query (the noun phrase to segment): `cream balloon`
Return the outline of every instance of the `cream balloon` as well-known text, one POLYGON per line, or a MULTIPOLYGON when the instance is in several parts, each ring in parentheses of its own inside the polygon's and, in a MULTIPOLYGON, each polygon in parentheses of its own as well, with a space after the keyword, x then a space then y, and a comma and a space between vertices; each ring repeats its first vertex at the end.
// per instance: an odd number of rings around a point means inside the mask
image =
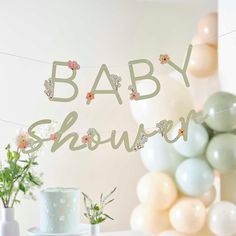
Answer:
POLYGON ((199 197, 198 198, 202 201, 205 206, 205 207, 209 207, 214 201, 216 197, 216 190, 215 186, 211 186, 213 187, 208 191, 203 194, 199 197))
POLYGON ((172 230, 167 230, 169 231, 165 231, 158 235, 159 236, 186 236, 182 234, 181 234, 176 231, 172 230))
POLYGON ((206 45, 197 45, 193 46, 192 53, 190 59, 188 68, 187 72, 194 76, 198 78, 203 78, 203 79, 208 77, 215 73, 217 70, 217 62, 218 64, 217 55, 217 50, 214 48, 210 46, 205 44, 206 45))
POLYGON ((191 236, 215 236, 210 230, 207 225, 207 224, 206 222, 202 230, 195 234, 191 234, 191 236))
POLYGON ((138 184, 137 189, 137 194, 139 199, 141 203, 146 204, 157 210, 163 210, 169 208, 175 201, 177 197, 177 189, 173 180, 170 176, 164 173, 160 172, 150 172, 141 178, 138 184))
POLYGON ((218 17, 216 12, 211 12, 213 13, 210 13, 201 19, 198 25, 198 34, 202 41, 209 44, 217 45, 218 27, 218 19, 217 19, 218 17))
MULTIPOLYGON (((130 106, 132 115, 139 124, 142 123, 147 127, 154 127, 156 123, 164 119, 178 120, 182 116, 186 117, 190 110, 194 107, 191 96, 188 91, 186 87, 180 82, 174 80, 168 76, 164 75, 159 75, 157 77, 161 84, 161 88, 159 93, 153 98, 135 101, 133 100, 130 101, 130 106)), ((137 82, 137 91, 142 95, 149 94, 155 90, 155 86, 152 82, 144 81, 137 82)))
POLYGON ((149 233, 158 234, 163 231, 167 230, 170 227, 168 215, 168 212, 164 211, 158 211, 151 207, 143 205, 138 205, 133 211, 131 216, 131 220, 130 222, 132 231, 133 230, 140 231, 149 233))
POLYGON ((178 201, 171 209, 169 215, 172 226, 179 232, 185 234, 193 234, 198 232, 203 228, 205 221, 206 215, 206 211, 205 207, 202 202, 198 199, 190 198, 183 198, 178 201))
POLYGON ((212 206, 209 212, 208 217, 208 225, 210 229, 214 234, 218 235, 222 235, 232 236, 236 234, 236 208, 235 204, 231 203, 232 202, 221 201, 212 206))

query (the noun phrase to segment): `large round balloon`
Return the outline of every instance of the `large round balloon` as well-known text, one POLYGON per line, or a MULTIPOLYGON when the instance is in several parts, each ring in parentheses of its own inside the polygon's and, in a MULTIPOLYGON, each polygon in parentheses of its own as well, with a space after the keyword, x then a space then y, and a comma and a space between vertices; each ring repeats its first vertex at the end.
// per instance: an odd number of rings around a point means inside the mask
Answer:
POLYGON ((216 197, 216 190, 215 186, 212 186, 210 190, 204 193, 200 196, 199 197, 199 198, 203 203, 205 206, 205 207, 209 207, 214 201, 216 197))
MULTIPOLYGON (((160 92, 154 97, 149 99, 139 100, 138 101, 132 100, 130 102, 131 111, 133 116, 138 123, 143 123, 146 128, 154 127, 156 123, 164 119, 177 120, 182 116, 186 117, 186 116, 193 107, 192 99, 186 87, 180 83, 165 75, 159 75, 157 78, 160 80, 161 86, 160 92)), ((155 89, 155 84, 149 81, 139 81, 137 84, 137 89, 140 95, 148 94, 152 93, 155 89)))
POLYGON ((177 231, 172 230, 169 230, 165 231, 159 234, 158 236, 186 236, 182 234, 177 232, 177 231))
MULTIPOLYGON (((211 95, 216 92, 220 90, 220 84, 218 76, 214 74, 214 75, 208 77, 203 79, 199 79, 189 74, 188 73, 188 78, 190 82, 190 86, 188 89, 188 91, 191 95, 194 104, 195 110, 199 111, 203 109, 203 106, 206 101, 209 97, 211 95), (201 96, 199 96, 199 91, 201 91, 201 96)), ((182 80, 181 74, 176 71, 172 71, 174 72, 169 73, 169 76, 176 80, 181 82, 184 83, 183 78, 182 80)))
POLYGON ((218 92, 209 97, 204 106, 204 115, 207 116, 206 122, 210 128, 214 130, 223 132, 226 131, 232 131, 235 127, 236 129, 236 96, 230 93, 224 92, 218 92))
POLYGON ((218 32, 217 34, 218 29, 217 14, 216 12, 211 12, 213 13, 210 13, 201 19, 198 25, 198 34, 201 39, 202 42, 214 45, 217 45, 217 40, 218 32))
POLYGON ((225 173, 233 170, 236 169, 236 135, 228 133, 224 133, 226 134, 220 134, 213 137, 209 144, 207 148, 207 158, 211 165, 216 169, 223 173, 225 173))
POLYGON ((172 178, 168 175, 164 173, 158 172, 150 172, 141 178, 138 184, 137 189, 137 194, 141 203, 146 204, 150 206, 155 209, 160 210, 166 209, 168 208, 173 204, 177 197, 177 190, 174 182, 172 178))
POLYGON ((151 207, 142 205, 139 205, 133 210, 130 223, 131 223, 131 227, 133 230, 151 233, 155 234, 159 234, 159 233, 168 229, 170 225, 169 222, 168 212, 164 211, 158 211, 151 207))
POLYGON ((183 157, 174 150, 172 145, 167 143, 161 136, 162 135, 156 135, 152 137, 151 137, 145 145, 145 146, 146 147, 141 150, 141 157, 144 164, 146 168, 150 171, 159 171, 167 173, 171 175, 174 175, 177 167, 184 159, 184 157, 183 157))
POLYGON ((236 207, 233 203, 229 202, 222 201, 217 203, 213 206, 211 208, 208 214, 208 225, 210 229, 214 234, 219 235, 232 236, 236 234, 236 207))
POLYGON ((169 215, 171 224, 175 229, 177 231, 184 234, 192 234, 196 233, 202 229, 204 225, 206 216, 206 210, 203 204, 200 200, 192 198, 184 198, 180 200, 171 208, 169 215))
POLYGON ((193 46, 191 55, 187 71, 189 73, 197 78, 206 78, 214 74, 217 70, 218 61, 217 58, 217 49, 206 44, 202 44, 204 45, 197 45, 193 46))
MULTIPOLYGON (((188 130, 187 129, 188 134, 187 141, 184 141, 182 137, 179 138, 173 145, 177 152, 182 155, 188 157, 195 157, 199 156, 203 154, 206 148, 208 141, 209 137, 208 133, 204 127, 200 124, 195 123, 194 121, 190 121, 189 123, 188 130)), ((181 127, 180 123, 178 123, 175 127, 172 132, 172 136, 173 138, 177 136, 178 132, 181 127)))
POLYGON ((214 176, 213 171, 206 161, 199 159, 188 159, 180 164, 176 172, 176 181, 179 188, 184 194, 191 196, 199 196, 210 190, 210 189, 213 185, 214 180, 214 176))

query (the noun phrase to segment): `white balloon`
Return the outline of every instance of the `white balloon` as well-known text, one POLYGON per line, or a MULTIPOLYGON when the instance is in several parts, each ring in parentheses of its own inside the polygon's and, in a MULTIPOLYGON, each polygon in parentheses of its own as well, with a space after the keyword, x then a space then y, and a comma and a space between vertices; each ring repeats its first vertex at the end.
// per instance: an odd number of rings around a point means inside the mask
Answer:
MULTIPOLYGON (((203 106, 209 97, 220 89, 220 84, 219 79, 217 74, 216 74, 201 80, 200 80, 195 77, 191 75, 188 75, 188 78, 190 82, 190 86, 188 89, 188 91, 191 95, 194 103, 194 108, 198 111, 203 109, 203 106), (199 91, 201 91, 201 96, 199 96, 199 91)), ((183 84, 181 77, 181 76, 178 72, 174 71, 169 74, 169 76, 178 81, 181 81, 183 84)))
MULTIPOLYGON (((174 80, 168 76, 164 75, 158 76, 161 86, 160 92, 156 96, 152 98, 135 101, 136 100, 131 100, 130 103, 131 112, 133 116, 138 123, 143 123, 146 128, 155 127, 156 123, 164 119, 168 119, 177 121, 181 116, 186 116, 193 107, 192 99, 186 87, 177 81, 174 80)), ((140 95, 144 95, 152 93, 155 89, 155 84, 151 81, 139 81, 137 84, 137 89, 140 95)))
POLYGON ((152 137, 151 137, 145 145, 145 146, 146 147, 141 150, 141 157, 144 164, 146 168, 150 171, 160 171, 165 172, 169 174, 174 175, 176 170, 178 166, 185 158, 183 157, 174 150, 172 145, 167 143, 161 135, 156 135, 152 137))
POLYGON ((210 229, 214 234, 222 236, 233 236, 236 232, 236 207, 233 203, 224 201, 221 201, 212 206, 208 214, 208 225, 210 229))
POLYGON ((159 236, 186 236, 184 235, 179 233, 173 230, 167 230, 169 231, 165 231, 158 235, 159 236))

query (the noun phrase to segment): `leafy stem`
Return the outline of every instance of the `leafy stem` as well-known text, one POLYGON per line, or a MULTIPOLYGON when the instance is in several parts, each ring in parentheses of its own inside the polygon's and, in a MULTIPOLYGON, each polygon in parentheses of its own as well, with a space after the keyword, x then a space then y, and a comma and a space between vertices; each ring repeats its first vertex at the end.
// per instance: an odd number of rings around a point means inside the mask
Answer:
POLYGON ((113 220, 113 218, 108 215, 109 214, 104 213, 104 209, 106 206, 114 201, 114 199, 110 199, 111 195, 115 192, 117 188, 114 188, 110 193, 104 196, 103 192, 100 196, 100 201, 98 205, 98 203, 94 203, 90 197, 87 194, 83 193, 82 192, 84 199, 84 204, 86 212, 84 214, 85 217, 89 220, 90 224, 98 224, 103 222, 107 219, 109 219, 113 220))
POLYGON ((20 191, 34 199, 34 197, 31 190, 36 186, 38 187, 42 185, 42 181, 40 180, 40 176, 31 172, 32 168, 38 164, 36 161, 37 156, 33 155, 29 155, 24 158, 20 150, 12 151, 10 145, 6 146, 7 153, 7 157, 4 159, 2 159, 2 164, 0 168, 0 197, 4 208, 8 208, 13 207, 15 203, 21 202, 17 198, 20 191))
POLYGON ((25 191, 23 189, 22 186, 22 184, 24 180, 25 179, 28 172, 31 167, 32 160, 30 160, 28 165, 26 165, 26 166, 23 173, 21 180, 19 182, 19 186, 14 195, 13 200, 11 206, 12 209, 16 200, 16 198, 20 190, 23 190, 23 191, 24 193, 25 191))

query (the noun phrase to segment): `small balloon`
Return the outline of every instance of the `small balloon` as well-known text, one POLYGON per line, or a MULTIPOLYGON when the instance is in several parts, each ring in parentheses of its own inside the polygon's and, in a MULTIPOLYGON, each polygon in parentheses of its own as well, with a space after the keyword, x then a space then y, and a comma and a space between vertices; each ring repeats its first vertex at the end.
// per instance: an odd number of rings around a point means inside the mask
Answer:
POLYGON ((197 78, 203 79, 208 77, 216 73, 217 69, 218 62, 217 57, 217 52, 216 48, 210 46, 205 44, 201 45, 197 45, 193 46, 191 55, 187 72, 189 73, 193 76, 197 78))
POLYGON ((157 171, 164 172, 173 176, 175 173, 177 167, 185 158, 179 154, 174 150, 173 151, 173 146, 165 141, 161 135, 156 135, 152 137, 151 137, 145 145, 145 146, 146 147, 141 150, 141 157, 142 161, 146 168, 150 171, 157 171))
POLYGON ((204 106, 203 112, 205 116, 207 116, 206 122, 208 126, 212 129, 216 131, 225 132, 229 132, 236 128, 236 96, 230 93, 226 92, 218 92, 213 94, 213 95, 209 97, 204 106))
POLYGON ((139 199, 141 203, 148 205, 155 209, 159 210, 163 210, 169 208, 175 201, 177 197, 177 190, 174 182, 172 178, 166 174, 165 173, 157 172, 150 172, 141 178, 138 184, 137 189, 137 194, 139 199))
POLYGON ((214 175, 213 171, 206 161, 199 159, 188 159, 180 164, 176 172, 176 181, 180 191, 187 195, 192 196, 199 196, 210 190, 213 185, 214 179, 214 175))
POLYGON ((214 201, 216 197, 216 189, 213 185, 210 190, 204 193, 200 196, 199 197, 199 198, 203 203, 205 206, 205 207, 209 207, 214 201))
MULTIPOLYGON (((189 123, 188 130, 188 134, 187 141, 184 141, 183 138, 179 138, 173 145, 175 149, 179 154, 190 158, 199 156, 203 154, 206 148, 208 141, 209 138, 208 133, 204 127, 200 124, 195 123, 194 121, 190 121, 189 123)), ((181 126, 179 122, 175 127, 172 132, 172 136, 175 137, 179 130, 181 126)))
POLYGON ((214 45, 216 46, 217 45, 218 29, 218 16, 216 12, 213 12, 206 15, 206 16, 201 19, 198 25, 198 34, 201 39, 202 42, 214 45))
POLYGON ((193 234, 199 232, 203 227, 205 222, 206 214, 206 210, 203 204, 200 200, 192 198, 184 198, 177 201, 177 202, 171 209, 169 215, 171 224, 175 229, 177 231, 184 234, 193 234))
POLYGON ((236 207, 233 203, 224 201, 221 201, 212 206, 208 214, 208 225, 210 229, 214 234, 219 235, 227 235, 232 236, 236 234, 236 207))
POLYGON ((213 137, 208 146, 207 149, 206 155, 209 162, 214 168, 218 170, 222 173, 226 173, 235 169, 236 169, 236 135, 228 133, 224 133, 226 134, 220 134, 213 137))
POLYGON ((151 207, 142 205, 138 205, 133 211, 131 217, 131 222, 130 220, 132 230, 144 232, 149 233, 158 234, 163 231, 167 230, 170 226, 168 214, 168 212, 164 211, 158 211, 151 207))
POLYGON ((186 236, 182 234, 181 234, 176 231, 172 230, 167 230, 169 231, 165 231, 159 234, 158 236, 186 236))

